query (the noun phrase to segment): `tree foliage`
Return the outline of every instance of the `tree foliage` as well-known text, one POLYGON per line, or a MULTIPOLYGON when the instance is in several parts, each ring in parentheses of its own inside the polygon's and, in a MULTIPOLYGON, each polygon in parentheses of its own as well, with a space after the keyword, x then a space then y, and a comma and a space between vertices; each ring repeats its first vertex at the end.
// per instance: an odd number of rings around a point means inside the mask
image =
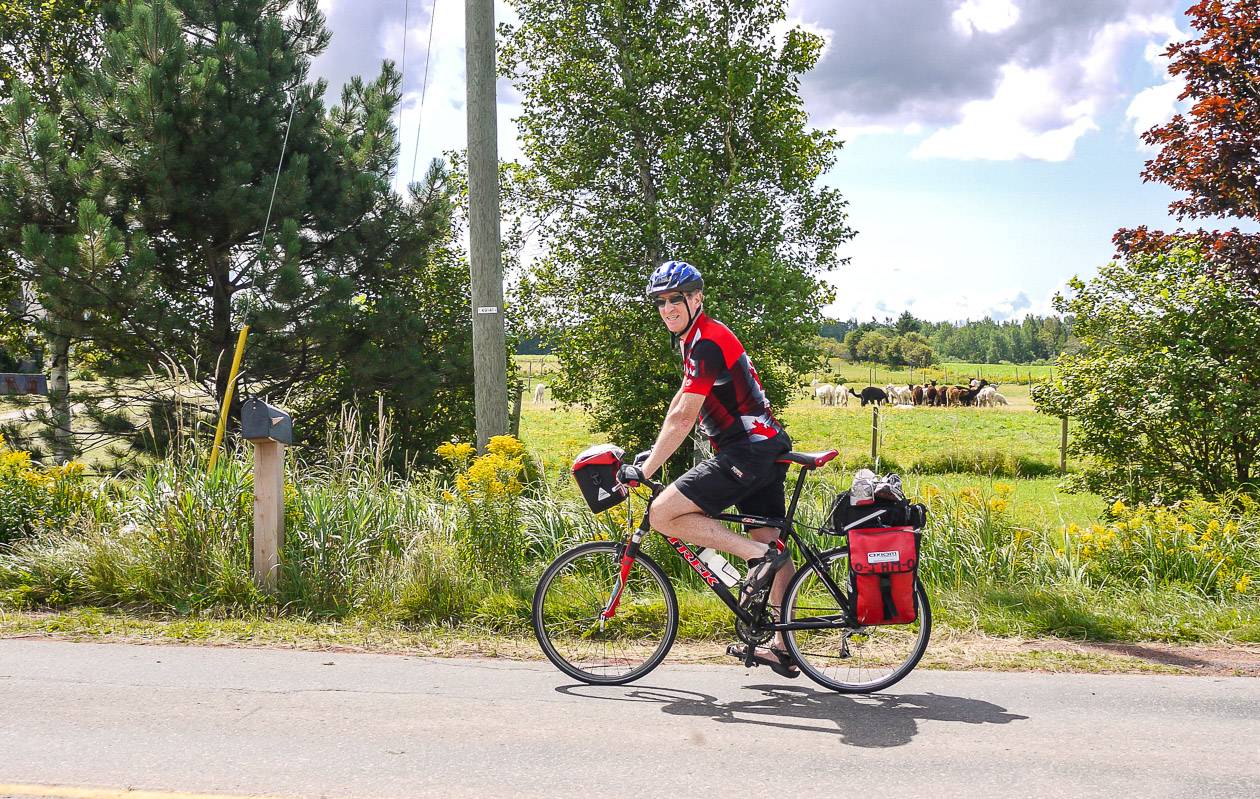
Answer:
POLYGON ((1057 317, 1027 315, 1021 320, 996 321, 989 319, 960 323, 923 321, 906 311, 896 320, 862 322, 829 320, 820 329, 820 334, 843 342, 843 354, 851 360, 875 361, 893 366, 924 366, 942 359, 987 363, 1028 363, 1052 359, 1066 348, 1070 340, 1071 320, 1057 317), (884 341, 880 347, 880 338, 862 348, 861 342, 866 335, 877 331, 884 341))
POLYGON ((521 141, 528 164, 514 171, 510 192, 518 211, 537 221, 544 252, 522 282, 518 306, 560 359, 555 395, 589 409, 597 426, 629 447, 650 441, 678 384, 678 358, 654 309, 643 300, 643 287, 654 264, 669 258, 686 259, 701 268, 706 280, 706 312, 730 325, 748 348, 773 402, 783 402, 791 372, 815 365, 818 309, 831 298, 818 276, 839 264, 835 248, 851 235, 839 192, 815 185, 841 147, 833 132, 810 130, 799 93, 799 77, 817 63, 823 40, 796 27, 775 36, 787 3, 755 0, 518 0, 519 25, 506 29, 500 67, 522 90, 521 141))
MULTIPOLYGON (((451 219, 454 192, 445 170, 437 165, 404 199, 389 188, 398 143, 391 119, 399 97, 399 74, 388 61, 373 80, 351 79, 332 108, 323 107, 324 83, 309 80, 310 63, 330 39, 314 0, 134 0, 111 5, 99 60, 63 81, 64 103, 53 107, 23 85, 0 111, 0 228, 22 231, 21 240, 6 247, 23 279, 36 288, 45 331, 108 353, 96 365, 105 377, 133 378, 167 362, 185 368, 217 402, 226 394, 231 353, 241 324, 252 325, 244 375, 253 394, 288 399, 300 412, 298 431, 316 434, 341 403, 384 393, 404 443, 424 453, 469 422, 471 399, 467 274, 459 265, 451 219)), ((140 431, 133 414, 121 411, 102 421, 116 433, 140 431)))
POLYGON ((1085 481, 1091 489, 1126 499, 1168 501, 1196 492, 1210 498, 1237 489, 1255 491, 1260 452, 1260 407, 1255 400, 1260 381, 1260 306, 1250 300, 1243 279, 1206 276, 1200 252, 1184 248, 1169 254, 1138 254, 1106 266, 1088 283, 1073 278, 1070 297, 1057 298, 1058 309, 1074 316, 1080 351, 1060 356, 1052 383, 1039 385, 1034 395, 1039 410, 1072 419, 1071 450, 1086 457, 1085 481))
MULTIPOLYGON (((1198 37, 1171 45, 1165 54, 1170 60, 1169 73, 1186 81, 1180 100, 1193 102, 1187 114, 1177 114, 1168 123, 1154 127, 1143 135, 1144 142, 1159 149, 1143 171, 1144 180, 1161 182, 1185 194, 1170 204, 1170 209, 1180 220, 1222 216, 1260 221, 1260 5, 1253 0, 1202 0, 1186 12, 1198 37)), ((1115 239, 1122 252, 1168 253, 1191 239, 1205 257, 1203 263, 1217 272, 1232 272, 1247 277, 1256 293, 1260 286, 1260 236, 1237 230, 1168 234, 1139 228, 1119 231, 1115 239)))

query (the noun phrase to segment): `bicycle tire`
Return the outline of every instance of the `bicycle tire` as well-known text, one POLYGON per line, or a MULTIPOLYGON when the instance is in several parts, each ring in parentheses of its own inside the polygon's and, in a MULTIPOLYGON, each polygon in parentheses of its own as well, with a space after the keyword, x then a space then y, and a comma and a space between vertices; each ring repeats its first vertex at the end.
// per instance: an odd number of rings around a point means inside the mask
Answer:
POLYGON ((600 626, 600 615, 620 573, 619 542, 605 541, 582 544, 564 552, 543 572, 533 598, 531 620, 539 645, 552 664, 569 676, 588 684, 619 685, 645 676, 665 658, 678 632, 679 610, 673 587, 660 566, 643 553, 638 554, 615 616, 600 626))
MULTIPOLYGON (((818 684, 841 693, 869 693, 887 688, 901 680, 913 670, 926 650, 931 633, 931 606, 922 584, 916 577, 915 586, 918 620, 910 625, 894 625, 828 630, 785 630, 785 642, 803 672, 818 684)), ((846 549, 836 549, 821 553, 823 565, 842 592, 842 600, 838 602, 818 577, 814 564, 808 564, 797 571, 784 596, 784 621, 843 612, 842 604, 849 601, 848 555, 846 549), (802 598, 811 604, 801 607, 802 598)))

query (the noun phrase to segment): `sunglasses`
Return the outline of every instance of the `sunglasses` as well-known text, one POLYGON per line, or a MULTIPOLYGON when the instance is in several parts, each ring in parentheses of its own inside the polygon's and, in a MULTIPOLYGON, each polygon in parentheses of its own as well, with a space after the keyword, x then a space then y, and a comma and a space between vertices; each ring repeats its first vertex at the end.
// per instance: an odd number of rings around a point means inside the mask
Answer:
POLYGON ((653 304, 658 308, 662 308, 669 304, 683 304, 686 300, 685 294, 677 294, 670 297, 657 297, 653 299, 653 304))

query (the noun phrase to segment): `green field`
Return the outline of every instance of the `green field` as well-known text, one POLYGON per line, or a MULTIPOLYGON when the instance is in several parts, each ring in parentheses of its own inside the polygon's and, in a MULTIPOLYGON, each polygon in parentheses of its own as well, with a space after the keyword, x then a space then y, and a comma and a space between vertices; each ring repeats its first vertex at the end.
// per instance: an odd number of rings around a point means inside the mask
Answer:
MULTIPOLYGON (((919 408, 903 410, 886 410, 881 413, 882 447, 880 465, 905 471, 907 484, 913 492, 924 483, 952 491, 969 485, 986 486, 999 481, 1013 486, 1012 513, 1024 524, 1041 529, 1062 527, 1065 523, 1089 524, 1103 508, 1103 499, 1091 494, 1069 494, 1058 491, 1058 476, 1014 477, 987 468, 1009 461, 1057 466, 1059 422, 1029 410, 958 408, 919 408), (955 464, 966 466, 966 453, 976 456, 970 468, 951 468, 946 455, 956 456, 955 464), (921 475, 909 472, 916 464, 941 465, 921 475)), ((849 478, 851 468, 867 460, 870 448, 872 411, 858 407, 821 407, 803 398, 791 404, 781 415, 798 450, 839 449, 839 463, 823 472, 837 486, 849 478)), ((607 438, 591 430, 585 413, 548 401, 541 405, 525 402, 522 412, 521 439, 557 482, 562 482, 575 454, 593 443, 603 443, 607 438)))

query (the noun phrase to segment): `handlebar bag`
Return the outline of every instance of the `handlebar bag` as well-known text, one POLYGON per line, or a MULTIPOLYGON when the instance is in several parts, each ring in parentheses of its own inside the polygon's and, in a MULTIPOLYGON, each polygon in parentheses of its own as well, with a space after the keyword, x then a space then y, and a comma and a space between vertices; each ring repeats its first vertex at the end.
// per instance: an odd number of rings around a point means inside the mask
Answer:
POLYGON ((578 455, 573 464, 573 474, 585 500, 592 511, 598 513, 620 504, 628 495, 629 489, 616 478, 623 463, 624 450, 611 444, 592 446, 578 455))
POLYGON ((854 613, 857 623, 864 626, 913 623, 917 618, 917 607, 914 594, 918 562, 919 536, 911 525, 873 528, 854 528, 848 534, 854 613))

